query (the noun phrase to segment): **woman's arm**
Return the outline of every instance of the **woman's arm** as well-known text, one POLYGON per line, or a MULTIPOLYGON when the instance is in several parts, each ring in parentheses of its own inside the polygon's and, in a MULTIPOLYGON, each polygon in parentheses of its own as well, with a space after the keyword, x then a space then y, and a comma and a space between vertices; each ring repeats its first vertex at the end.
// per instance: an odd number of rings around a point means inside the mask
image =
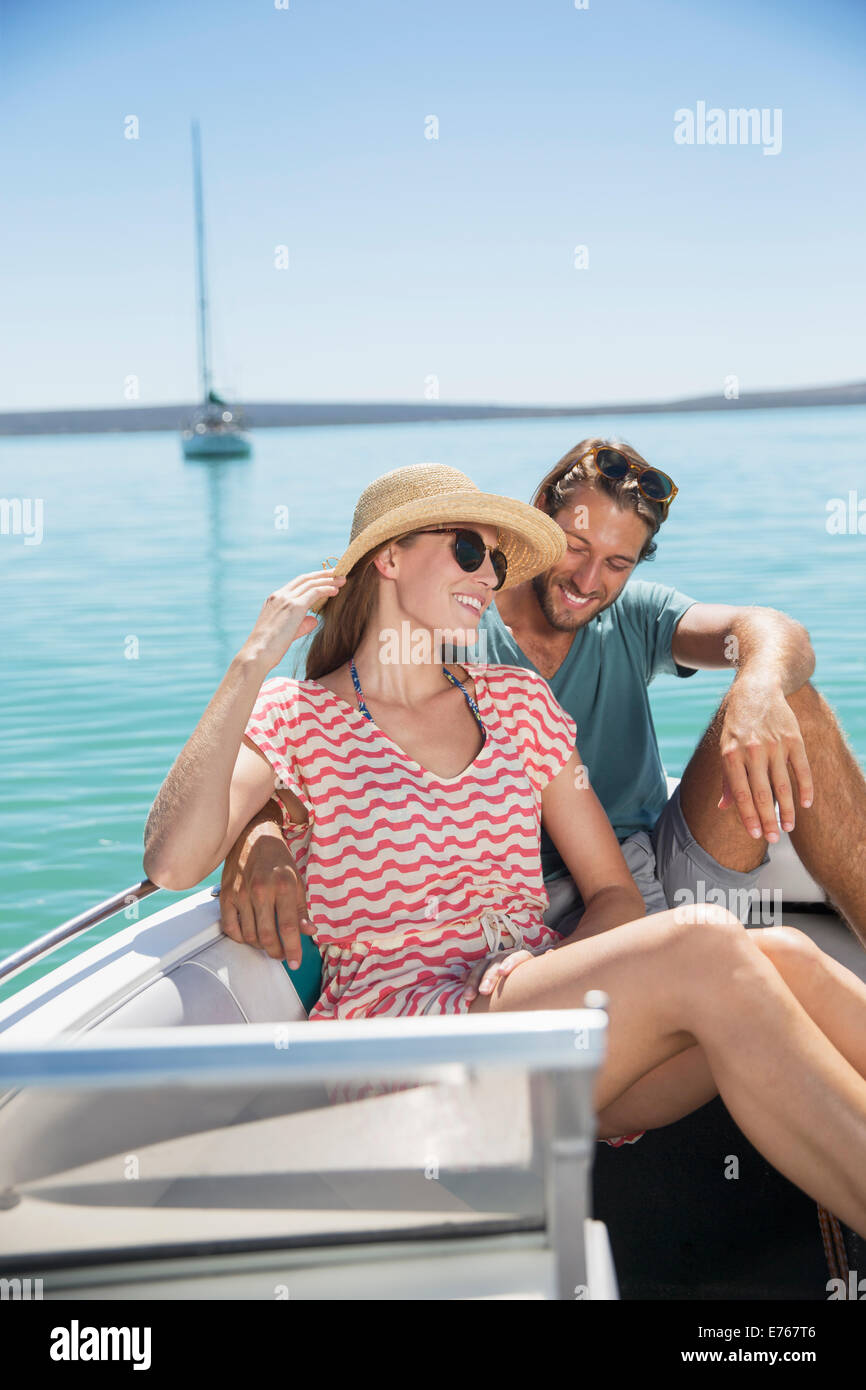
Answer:
POLYGON ((316 619, 306 613, 314 601, 337 593, 345 578, 320 571, 302 575, 268 596, 252 632, 232 662, 204 714, 170 770, 152 806, 145 828, 144 872, 153 882, 176 891, 192 887, 206 877, 222 860, 243 827, 274 793, 274 774, 265 757, 243 736, 262 684, 269 671, 281 661, 291 642, 315 628, 316 619))
POLYGON ((577 886, 585 905, 585 911, 576 930, 562 944, 594 935, 646 915, 646 906, 629 870, 610 822, 595 792, 590 786, 576 747, 567 763, 542 791, 542 821, 577 886))
POLYGON ((195 729, 170 770, 150 810, 145 829, 144 871, 151 880, 173 890, 189 889, 207 876, 222 859, 241 829, 274 793, 274 774, 266 761, 241 740, 267 671, 260 662, 239 654, 233 661, 195 729))

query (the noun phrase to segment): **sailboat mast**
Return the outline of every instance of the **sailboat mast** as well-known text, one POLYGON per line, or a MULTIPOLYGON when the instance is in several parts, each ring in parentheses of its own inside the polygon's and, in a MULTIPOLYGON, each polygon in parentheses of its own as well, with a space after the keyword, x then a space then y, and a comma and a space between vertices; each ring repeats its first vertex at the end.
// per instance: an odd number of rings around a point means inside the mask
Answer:
POLYGON ((207 405, 210 389, 209 344, 209 330, 206 285, 205 256, 205 241, 199 122, 193 118, 192 131, 196 228, 198 303, 198 341, 200 377, 203 403, 207 405))

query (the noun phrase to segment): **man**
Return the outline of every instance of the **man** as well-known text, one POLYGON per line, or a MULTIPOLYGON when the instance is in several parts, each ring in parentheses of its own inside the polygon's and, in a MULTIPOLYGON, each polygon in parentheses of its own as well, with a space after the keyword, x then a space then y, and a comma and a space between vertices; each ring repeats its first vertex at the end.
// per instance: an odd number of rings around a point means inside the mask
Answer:
MULTIPOLYGON (((799 858, 866 946, 866 783, 830 707, 810 682, 816 659, 803 625, 773 609, 698 603, 676 589, 630 579, 637 566, 656 550, 655 537, 678 490, 629 446, 595 438, 581 441, 543 478, 532 500, 565 531, 568 549, 563 561, 545 573, 500 594, 480 618, 475 660, 533 667, 549 681, 553 694, 575 720, 586 775, 608 814, 649 913, 687 901, 722 901, 736 913, 779 837, 774 802, 799 858), (737 672, 670 799, 650 713, 647 686, 661 671, 688 678, 698 669, 731 667, 737 672)), ((277 958, 300 959, 299 925, 307 919, 302 883, 281 833, 279 808, 274 800, 248 826, 225 861, 221 890, 222 928, 232 938, 259 945, 277 958)), ((583 908, 576 887, 549 838, 542 832, 542 863, 551 905, 544 919, 566 936, 578 927, 583 908)))

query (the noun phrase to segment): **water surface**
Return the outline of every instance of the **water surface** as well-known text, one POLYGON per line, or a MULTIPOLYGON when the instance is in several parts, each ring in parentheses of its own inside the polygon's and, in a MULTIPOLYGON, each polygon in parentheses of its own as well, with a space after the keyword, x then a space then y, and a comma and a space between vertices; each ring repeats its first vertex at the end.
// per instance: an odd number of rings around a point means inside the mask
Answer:
MULTIPOLYGON (((43 537, 31 546, 21 534, 0 534, 3 678, 0 687, 0 956, 142 877, 142 829, 154 796, 272 590, 346 548, 356 496, 380 472, 429 459, 462 468, 483 488, 528 500, 541 477, 578 438, 618 432, 674 478, 681 490, 660 533, 657 559, 638 568, 635 575, 676 586, 700 601, 768 605, 788 612, 807 625, 817 654, 816 683, 837 711, 860 763, 866 767, 866 535, 829 535, 827 503, 854 490, 866 506, 866 407, 846 407, 645 416, 431 423, 261 431, 249 461, 186 462, 172 433, 47 437, 4 440, 0 457, 0 496, 43 501, 43 537)), ((665 766, 679 776, 731 676, 704 671, 687 682, 664 676, 650 688, 665 766)), ((14 989, 82 948, 72 944, 8 987, 14 989)), ((142 918, 172 899, 162 891, 140 905, 142 918)), ((116 930, 116 918, 83 938, 88 943, 116 930)), ((278 670, 292 675, 291 651, 278 670)))

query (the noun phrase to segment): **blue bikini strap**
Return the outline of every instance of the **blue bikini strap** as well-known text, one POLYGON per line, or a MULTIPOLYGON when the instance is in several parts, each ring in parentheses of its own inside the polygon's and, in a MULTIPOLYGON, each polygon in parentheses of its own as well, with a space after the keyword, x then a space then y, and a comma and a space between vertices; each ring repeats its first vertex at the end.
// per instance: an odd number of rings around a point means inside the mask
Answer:
MULTIPOLYGON (((461 690, 468 704, 482 731, 482 735, 486 738, 486 730, 481 719, 480 712, 476 702, 463 685, 444 665, 442 670, 449 680, 461 690)), ((372 722, 374 722, 370 713, 364 701, 363 695, 353 656, 350 663, 350 669, 358 700, 359 709, 362 714, 372 722)))

